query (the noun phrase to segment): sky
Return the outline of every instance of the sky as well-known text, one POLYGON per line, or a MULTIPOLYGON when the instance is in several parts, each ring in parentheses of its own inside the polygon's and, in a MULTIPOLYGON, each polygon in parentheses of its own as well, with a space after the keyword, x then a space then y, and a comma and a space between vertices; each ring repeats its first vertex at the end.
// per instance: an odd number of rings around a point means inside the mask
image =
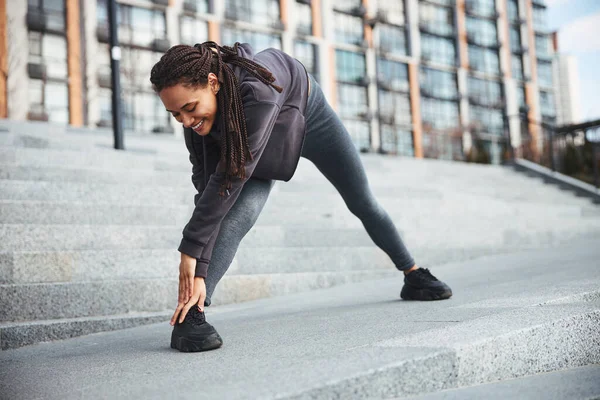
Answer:
POLYGON ((582 106, 581 115, 583 121, 600 119, 600 75, 598 71, 600 66, 600 0, 546 0, 547 8, 548 26, 551 31, 558 31, 559 42, 558 47, 559 52, 574 55, 577 59, 581 91, 580 101, 582 106))

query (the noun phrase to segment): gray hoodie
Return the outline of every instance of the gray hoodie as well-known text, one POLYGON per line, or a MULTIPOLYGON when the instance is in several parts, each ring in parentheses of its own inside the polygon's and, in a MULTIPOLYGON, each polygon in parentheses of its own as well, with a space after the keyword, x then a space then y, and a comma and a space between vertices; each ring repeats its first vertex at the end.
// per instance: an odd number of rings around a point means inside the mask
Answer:
MULTIPOLYGON (((247 126, 249 147, 254 159, 246 163, 246 177, 290 181, 297 167, 305 137, 305 113, 308 96, 308 76, 305 68, 299 61, 281 51, 270 48, 255 54, 249 44, 242 44, 237 54, 255 61, 270 70, 276 79, 275 84, 283 88, 282 93, 258 80, 240 67, 230 65, 239 82, 247 126)), ((196 276, 206 277, 213 247, 222 221, 237 199, 246 180, 232 178, 232 187, 223 198, 217 193, 225 177, 225 166, 220 163, 220 153, 218 125, 214 124, 209 135, 201 137, 190 129, 184 129, 185 142, 190 154, 190 161, 192 165, 192 181, 198 192, 194 199, 195 209, 189 222, 183 230, 183 237, 178 250, 197 259, 196 276)))

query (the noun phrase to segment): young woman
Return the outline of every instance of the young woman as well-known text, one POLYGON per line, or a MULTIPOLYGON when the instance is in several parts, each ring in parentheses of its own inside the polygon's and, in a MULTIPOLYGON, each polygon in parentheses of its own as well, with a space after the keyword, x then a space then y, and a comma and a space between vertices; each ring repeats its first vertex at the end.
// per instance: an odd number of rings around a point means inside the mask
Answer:
POLYGON ((418 268, 402 241, 391 219, 378 203, 369 188, 365 171, 350 136, 337 115, 327 102, 319 85, 300 62, 280 50, 268 49, 255 54, 250 45, 237 43, 232 47, 218 45, 212 41, 193 46, 179 45, 170 48, 152 68, 150 80, 165 107, 184 127, 185 140, 192 166, 192 181, 198 192, 194 199, 195 209, 189 222, 184 229, 180 246, 179 287, 178 305, 171 320, 174 326, 170 347, 183 351, 202 351, 220 347, 223 341, 214 328, 205 320, 203 308, 209 306, 212 293, 232 262, 241 240, 257 220, 275 180, 287 181, 292 178, 301 156, 309 159, 338 190, 350 211, 360 219, 374 243, 389 255, 398 270, 405 273, 401 299, 428 300, 448 299, 452 294, 451 289, 425 269, 418 268))

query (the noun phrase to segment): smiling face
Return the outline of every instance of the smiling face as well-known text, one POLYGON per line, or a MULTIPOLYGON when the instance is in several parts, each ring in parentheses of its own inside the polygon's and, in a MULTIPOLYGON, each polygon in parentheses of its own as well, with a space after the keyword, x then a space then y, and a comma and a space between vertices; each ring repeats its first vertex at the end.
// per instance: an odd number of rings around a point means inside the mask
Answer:
POLYGON ((204 88, 200 87, 187 87, 181 84, 162 89, 158 94, 165 107, 175 118, 178 122, 182 123, 185 128, 191 128, 198 134, 202 136, 208 135, 215 121, 217 110, 217 94, 219 87, 217 76, 213 73, 209 73, 208 78, 208 83, 204 88))

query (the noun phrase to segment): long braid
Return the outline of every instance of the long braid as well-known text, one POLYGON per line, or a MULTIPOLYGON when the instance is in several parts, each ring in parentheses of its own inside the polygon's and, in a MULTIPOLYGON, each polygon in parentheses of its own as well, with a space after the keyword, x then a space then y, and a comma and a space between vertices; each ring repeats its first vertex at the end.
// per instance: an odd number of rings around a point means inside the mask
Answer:
POLYGON ((208 84, 208 73, 213 72, 217 77, 222 89, 217 93, 217 102, 221 117, 221 150, 220 159, 225 165, 225 182, 219 190, 219 195, 224 196, 226 190, 230 189, 232 178, 246 179, 245 165, 247 160, 254 160, 249 148, 246 123, 239 83, 235 74, 228 64, 240 67, 265 84, 270 86, 280 93, 283 89, 273 83, 275 79, 271 72, 256 62, 238 55, 239 42, 232 47, 228 46, 219 46, 216 42, 209 41, 194 46, 178 45, 171 47, 152 68, 150 79, 154 89, 158 93, 165 88, 180 84, 193 87, 197 86, 204 87, 208 84))

